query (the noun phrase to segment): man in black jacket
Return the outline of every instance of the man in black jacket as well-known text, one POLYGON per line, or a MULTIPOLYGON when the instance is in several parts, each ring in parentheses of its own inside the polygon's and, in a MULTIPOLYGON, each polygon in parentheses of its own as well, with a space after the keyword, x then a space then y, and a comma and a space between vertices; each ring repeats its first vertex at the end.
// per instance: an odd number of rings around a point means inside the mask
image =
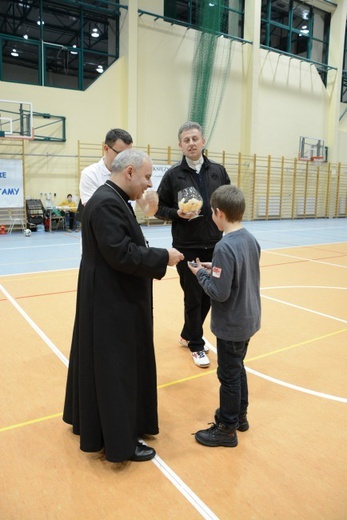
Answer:
MULTIPOLYGON (((221 233, 213 221, 210 203, 211 194, 221 185, 230 184, 229 176, 223 166, 208 159, 203 153, 205 141, 200 123, 188 121, 181 126, 178 133, 179 145, 183 153, 182 161, 169 169, 165 174, 158 188, 159 206, 156 218, 172 221, 172 228, 173 246, 182 252, 186 260, 192 261, 198 258, 204 262, 210 262, 212 258, 214 247, 221 237, 221 233), (179 192, 184 189, 194 187, 202 197, 203 204, 198 215, 193 212, 186 212, 179 208, 179 192)), ((189 347, 194 363, 198 366, 204 368, 209 366, 208 350, 203 339, 203 324, 210 307, 210 299, 205 293, 188 267, 187 262, 180 262, 177 266, 181 286, 184 293, 184 323, 179 341, 181 345, 189 347)))

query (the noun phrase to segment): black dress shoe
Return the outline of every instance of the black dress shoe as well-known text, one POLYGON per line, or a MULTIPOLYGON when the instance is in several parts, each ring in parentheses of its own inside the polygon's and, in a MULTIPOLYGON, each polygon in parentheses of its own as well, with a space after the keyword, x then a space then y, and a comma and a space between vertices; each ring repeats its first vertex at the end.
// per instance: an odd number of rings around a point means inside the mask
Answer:
POLYGON ((134 461, 147 461, 152 459, 155 457, 156 453, 154 449, 148 446, 143 444, 140 442, 138 442, 134 454, 129 460, 134 461))

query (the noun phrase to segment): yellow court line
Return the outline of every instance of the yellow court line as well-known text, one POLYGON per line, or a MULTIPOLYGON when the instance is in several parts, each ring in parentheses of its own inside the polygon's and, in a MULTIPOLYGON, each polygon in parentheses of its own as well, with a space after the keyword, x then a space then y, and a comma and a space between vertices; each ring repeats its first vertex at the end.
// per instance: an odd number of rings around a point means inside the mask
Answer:
MULTIPOLYGON (((268 353, 257 356, 247 359, 247 363, 253 361, 266 357, 302 346, 323 339, 345 332, 347 332, 347 328, 338 331, 315 338, 280 349, 275 350, 268 353)), ((191 376, 183 378, 159 385, 157 388, 160 389, 172 386, 181 383, 186 382, 202 377, 216 373, 216 369, 213 369, 191 376)), ((62 412, 44 417, 13 425, 1 428, 0 429, 0 433, 6 431, 14 429, 44 421, 62 416, 62 412)))
POLYGON ((347 328, 327 334, 311 339, 280 349, 272 351, 268 353, 253 357, 246 360, 248 362, 256 360, 263 358, 292 349, 327 338, 345 332, 347 332, 347 328))
MULTIPOLYGON (((280 349, 275 350, 265 354, 246 359, 246 363, 257 360, 262 358, 267 357, 289 350, 311 343, 345 332, 347 332, 347 328, 308 340, 280 349)), ((157 388, 159 389, 167 387, 184 382, 186 382, 197 378, 216 373, 216 369, 213 370, 205 371, 202 373, 196 375, 173 381, 158 386, 157 388)))
POLYGON ((213 370, 205 371, 202 373, 184 378, 160 385, 159 384, 157 388, 159 389, 167 387, 184 382, 185 382, 202 377, 207 375, 214 374, 216 371, 216 369, 213 370))
MULTIPOLYGON (((35 419, 21 423, 1 428, 0 429, 0 433, 18 428, 48 420, 59 417, 62 417, 62 413, 55 414, 35 419)), ((216 369, 203 373, 185 378, 160 385, 157 387, 158 389, 170 386, 187 381, 189 381, 206 375, 215 373, 216 369)))
POLYGON ((0 429, 0 433, 6 431, 18 428, 32 424, 49 420, 53 418, 61 417, 63 413, 59 413, 55 414, 40 418, 13 425, 1 428, 0 429))

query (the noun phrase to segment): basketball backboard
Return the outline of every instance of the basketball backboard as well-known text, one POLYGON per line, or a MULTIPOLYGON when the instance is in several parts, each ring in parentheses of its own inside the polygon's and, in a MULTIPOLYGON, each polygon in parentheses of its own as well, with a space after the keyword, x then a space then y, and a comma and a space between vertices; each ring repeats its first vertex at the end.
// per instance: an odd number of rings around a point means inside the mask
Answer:
POLYGON ((318 158, 325 158, 325 143, 323 139, 314 138, 301 136, 299 144, 299 160, 312 161, 318 158))
POLYGON ((26 139, 34 139, 33 120, 33 110, 31 102, 10 100, 6 99, 0 99, 0 137, 26 139))

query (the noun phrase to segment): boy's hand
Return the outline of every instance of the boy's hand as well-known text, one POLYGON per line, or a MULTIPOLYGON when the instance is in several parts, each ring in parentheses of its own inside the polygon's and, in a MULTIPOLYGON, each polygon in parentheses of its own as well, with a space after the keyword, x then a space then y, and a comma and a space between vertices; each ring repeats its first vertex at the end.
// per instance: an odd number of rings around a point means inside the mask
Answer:
POLYGON ((189 268, 195 276, 199 269, 203 268, 203 266, 200 261, 199 258, 196 258, 196 260, 192 262, 193 261, 188 261, 187 263, 189 268))
POLYGON ((207 272, 209 276, 211 276, 212 266, 212 262, 202 262, 201 265, 207 272))

